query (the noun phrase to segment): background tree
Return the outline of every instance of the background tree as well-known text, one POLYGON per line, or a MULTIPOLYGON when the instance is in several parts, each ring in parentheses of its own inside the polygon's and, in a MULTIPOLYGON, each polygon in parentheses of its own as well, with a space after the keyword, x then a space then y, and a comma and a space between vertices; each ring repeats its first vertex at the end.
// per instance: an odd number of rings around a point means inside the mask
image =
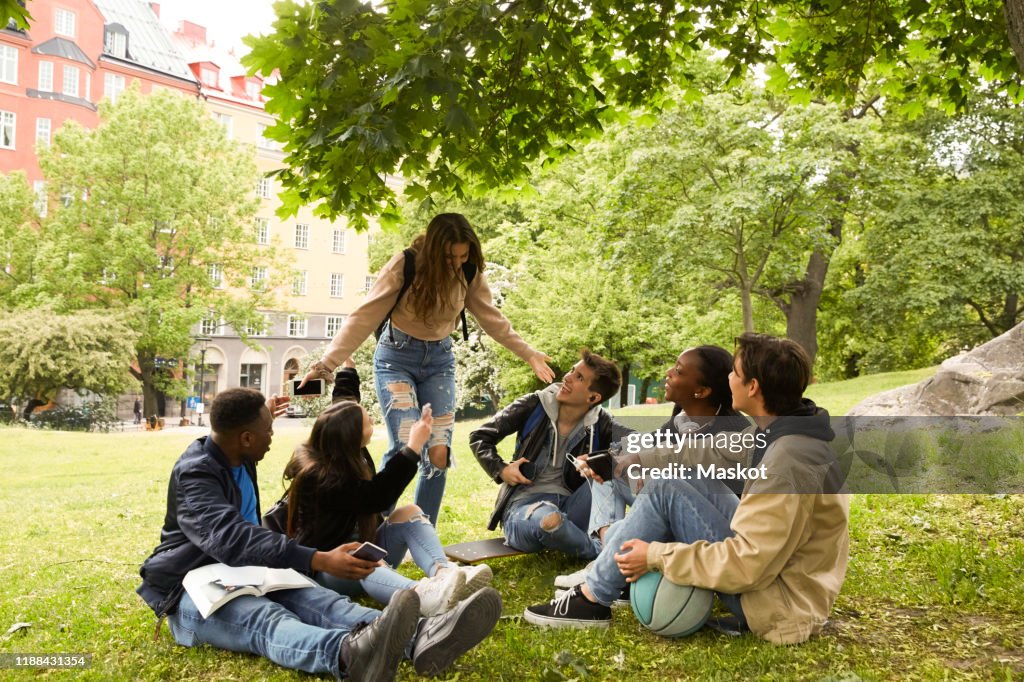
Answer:
MULTIPOLYGON (((1020 96, 1020 75, 1007 42, 1008 26, 1000 0, 981 0, 968 6, 900 0, 865 3, 726 0, 697 4, 672 2, 544 3, 534 0, 496 5, 487 0, 452 3, 429 0, 397 0, 385 4, 329 0, 316 3, 278 2, 274 34, 247 40, 252 49, 245 62, 253 72, 281 72, 277 83, 267 89, 268 109, 279 121, 269 134, 285 144, 287 169, 280 174, 287 196, 281 211, 292 214, 300 204, 322 200, 321 214, 351 216, 356 226, 365 226, 365 216, 380 214, 386 223, 398 219, 397 200, 386 178, 399 174, 406 178, 405 196, 419 202, 434 192, 459 197, 476 187, 501 188, 528 174, 532 160, 560 158, 578 142, 598 133, 612 116, 644 104, 658 109, 675 67, 704 49, 720 50, 735 80, 755 65, 766 65, 771 88, 805 104, 817 94, 849 104, 883 97, 910 116, 921 113, 930 98, 956 108, 965 106, 969 93, 981 83, 997 84, 1013 96, 1020 96)), ((1023 0, 1009 0, 1006 11, 1012 16, 1023 0)))
POLYGON ((145 96, 130 88, 114 104, 101 104, 101 125, 90 131, 70 122, 55 135, 51 148, 41 151, 40 160, 50 198, 48 213, 37 230, 22 230, 12 246, 16 262, 31 261, 13 272, 17 279, 0 291, 8 307, 31 308, 45 303, 60 312, 91 308, 124 311, 136 331, 133 373, 143 386, 145 414, 156 414, 158 389, 177 395, 186 389, 182 382, 168 383, 169 373, 158 371, 162 360, 175 365, 186 358, 193 343, 189 330, 202 318, 222 318, 238 331, 263 321, 256 309, 272 307, 274 287, 288 280, 288 272, 271 251, 257 249, 251 224, 256 204, 251 191, 258 179, 252 151, 230 141, 198 102, 164 91, 145 96), (269 279, 252 281, 254 265, 268 267, 269 279))
POLYGON ((0 394, 8 401, 23 401, 34 400, 44 403, 55 398, 59 390, 64 387, 109 396, 124 392, 136 384, 128 370, 138 335, 123 314, 112 314, 101 311, 80 311, 64 314, 46 308, 0 312, 0 394))

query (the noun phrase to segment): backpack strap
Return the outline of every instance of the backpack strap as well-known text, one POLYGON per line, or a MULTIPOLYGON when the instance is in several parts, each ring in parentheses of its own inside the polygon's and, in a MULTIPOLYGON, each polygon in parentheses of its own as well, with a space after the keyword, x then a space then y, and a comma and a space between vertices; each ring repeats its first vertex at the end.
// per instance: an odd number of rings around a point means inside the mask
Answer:
MULTIPOLYGON (((467 262, 462 264, 462 268, 467 287, 467 294, 468 292, 468 288, 472 283, 477 273, 477 266, 473 263, 467 262)), ((464 306, 460 314, 464 341, 468 342, 468 327, 464 306)))
MULTIPOLYGON (((415 275, 415 252, 411 249, 404 249, 403 278, 402 284, 399 292, 394 304, 388 312, 385 318, 382 320, 375 333, 375 338, 379 338, 382 333, 385 326, 389 322, 394 311, 397 307, 401 299, 411 286, 415 275)), ((392 342, 394 341, 392 329, 389 326, 389 337, 392 342)))

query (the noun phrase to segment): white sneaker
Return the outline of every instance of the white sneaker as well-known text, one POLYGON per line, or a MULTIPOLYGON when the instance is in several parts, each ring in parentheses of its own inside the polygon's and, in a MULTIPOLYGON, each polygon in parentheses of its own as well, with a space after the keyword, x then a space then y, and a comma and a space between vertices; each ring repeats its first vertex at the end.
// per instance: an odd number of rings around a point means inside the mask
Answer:
POLYGON ((584 568, 567 575, 560 575, 555 578, 554 583, 555 587, 568 589, 585 582, 587 576, 596 561, 590 561, 584 568))
POLYGON ((492 569, 487 564, 479 564, 471 566, 461 566, 453 567, 465 577, 465 584, 463 588, 456 596, 456 601, 462 601, 481 589, 488 586, 491 582, 493 577, 492 569))
POLYGON ((434 577, 421 579, 414 589, 418 593, 420 600, 420 614, 425 617, 432 617, 446 612, 460 601, 459 594, 465 591, 465 578, 461 571, 452 570, 448 571, 439 571, 434 577))

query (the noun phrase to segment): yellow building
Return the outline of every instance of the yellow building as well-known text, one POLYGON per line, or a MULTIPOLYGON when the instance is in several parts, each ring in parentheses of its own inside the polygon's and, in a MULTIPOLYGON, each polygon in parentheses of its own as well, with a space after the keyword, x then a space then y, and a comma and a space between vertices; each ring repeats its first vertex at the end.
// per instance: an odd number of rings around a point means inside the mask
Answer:
POLYGON ((207 405, 215 393, 230 387, 247 386, 261 390, 265 395, 286 393, 285 382, 297 374, 301 357, 333 336, 348 313, 357 307, 372 282, 368 268, 368 235, 348 228, 345 220, 333 221, 315 217, 310 207, 303 207, 297 215, 284 221, 277 217, 279 185, 268 173, 283 166, 283 154, 276 143, 264 137, 263 132, 274 120, 264 111, 262 94, 262 79, 248 76, 233 53, 217 50, 207 38, 205 27, 185 21, 173 32, 172 39, 200 83, 200 96, 233 140, 254 145, 259 170, 265 175, 254 189, 261 203, 252 234, 257 242, 282 251, 290 262, 290 273, 272 273, 260 265, 253 268, 252 283, 258 287, 260 280, 285 274, 292 283, 282 298, 288 311, 263 310, 268 324, 253 338, 263 349, 253 349, 244 344, 236 331, 216 320, 206 320, 194 330, 197 338, 209 339, 197 342, 197 355, 205 355, 202 395, 207 405))

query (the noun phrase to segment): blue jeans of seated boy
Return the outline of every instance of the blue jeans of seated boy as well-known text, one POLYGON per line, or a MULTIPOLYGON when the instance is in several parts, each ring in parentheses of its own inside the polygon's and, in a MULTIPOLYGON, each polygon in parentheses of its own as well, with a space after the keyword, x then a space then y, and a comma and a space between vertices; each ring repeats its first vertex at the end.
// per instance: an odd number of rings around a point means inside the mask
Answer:
POLYGON ((617 477, 609 481, 599 484, 594 483, 591 487, 591 508, 588 526, 588 533, 597 540, 599 530, 625 518, 626 506, 634 505, 635 497, 630 488, 628 480, 617 477))
POLYGON ((454 421, 455 393, 455 360, 450 337, 437 341, 423 341, 410 336, 396 328, 389 329, 390 323, 385 328, 378 341, 374 356, 374 375, 377 394, 388 430, 390 446, 381 463, 381 468, 405 445, 411 425, 420 418, 421 405, 431 403, 434 422, 431 436, 421 455, 420 470, 414 500, 436 526, 446 483, 446 469, 434 466, 427 455, 430 446, 445 445, 450 450, 454 421))
POLYGON ((403 559, 408 548, 415 563, 428 577, 434 575, 439 568, 450 565, 444 554, 443 549, 434 528, 422 514, 402 523, 383 522, 378 528, 374 543, 388 551, 385 561, 388 566, 378 568, 362 580, 346 580, 319 571, 314 577, 318 583, 343 595, 356 596, 365 593, 381 604, 387 604, 396 591, 414 588, 418 582, 394 571, 403 559))
POLYGON ((589 515, 590 499, 590 485, 585 483, 570 495, 544 494, 532 495, 516 501, 505 513, 502 522, 506 543, 513 548, 525 552, 535 552, 545 549, 558 550, 582 559, 593 559, 599 550, 596 541, 591 539, 585 529, 589 515), (558 528, 552 531, 543 530, 541 521, 551 513, 558 513, 562 516, 558 528))
POLYGON ((192 647, 203 643, 227 650, 260 655, 284 667, 319 674, 328 673, 341 678, 339 656, 343 640, 358 624, 372 621, 380 615, 379 611, 359 605, 331 590, 319 587, 274 591, 263 597, 247 595, 232 600, 204 619, 187 593, 183 595, 176 611, 168 615, 168 625, 177 644, 192 647))
MULTIPOLYGON (((611 526, 605 535, 605 546, 587 577, 586 582, 596 600, 605 605, 611 605, 620 595, 627 582, 619 570, 614 555, 623 543, 631 539, 637 539, 647 542, 679 542, 690 543, 700 540, 718 542, 734 535, 729 525, 740 499, 720 481, 702 479, 689 481, 681 480, 662 480, 648 481, 625 518, 611 526)), ((715 592, 727 609, 745 623, 739 596, 715 592)))

